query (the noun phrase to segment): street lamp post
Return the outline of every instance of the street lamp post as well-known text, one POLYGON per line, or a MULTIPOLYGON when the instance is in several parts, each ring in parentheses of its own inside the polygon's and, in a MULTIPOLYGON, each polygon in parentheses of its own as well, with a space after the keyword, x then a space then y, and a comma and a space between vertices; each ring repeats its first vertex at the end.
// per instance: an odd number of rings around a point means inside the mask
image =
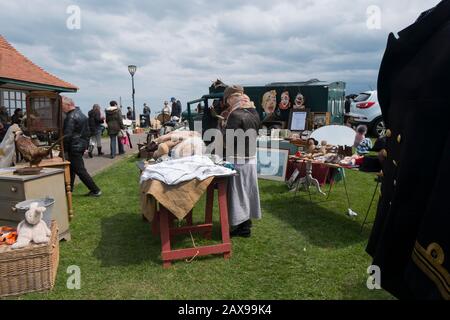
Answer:
POLYGON ((128 68, 128 70, 132 78, 132 94, 133 112, 133 117, 136 122, 135 102, 135 93, 134 80, 134 76, 136 72, 137 68, 135 65, 129 65, 128 68))

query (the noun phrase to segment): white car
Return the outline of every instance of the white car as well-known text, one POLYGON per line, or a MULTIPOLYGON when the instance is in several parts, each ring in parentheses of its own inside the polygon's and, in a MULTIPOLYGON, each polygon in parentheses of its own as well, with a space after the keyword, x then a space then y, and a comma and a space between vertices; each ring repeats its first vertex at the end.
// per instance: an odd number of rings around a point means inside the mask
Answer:
POLYGON ((377 137, 384 136, 386 130, 377 96, 377 91, 368 91, 359 94, 353 101, 350 108, 350 113, 346 114, 350 119, 350 123, 355 127, 360 124, 363 124, 367 126, 370 133, 377 137))

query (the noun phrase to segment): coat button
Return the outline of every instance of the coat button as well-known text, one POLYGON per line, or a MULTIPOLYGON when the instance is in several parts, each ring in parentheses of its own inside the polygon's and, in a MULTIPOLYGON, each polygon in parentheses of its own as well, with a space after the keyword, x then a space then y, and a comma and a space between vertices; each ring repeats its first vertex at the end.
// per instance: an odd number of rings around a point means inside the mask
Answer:
POLYGON ((386 137, 390 138, 392 135, 392 131, 389 129, 387 129, 386 132, 386 137))
POLYGON ((398 164, 396 160, 395 160, 393 160, 394 167, 395 165, 397 168, 398 164))
POLYGON ((387 157, 388 154, 386 149, 382 149, 381 152, 381 153, 384 158, 388 158, 387 157))
POLYGON ((397 180, 394 180, 393 183, 394 187, 398 186, 397 185, 397 180))
POLYGON ((397 137, 397 142, 400 144, 402 140, 402 136, 399 134, 397 137))

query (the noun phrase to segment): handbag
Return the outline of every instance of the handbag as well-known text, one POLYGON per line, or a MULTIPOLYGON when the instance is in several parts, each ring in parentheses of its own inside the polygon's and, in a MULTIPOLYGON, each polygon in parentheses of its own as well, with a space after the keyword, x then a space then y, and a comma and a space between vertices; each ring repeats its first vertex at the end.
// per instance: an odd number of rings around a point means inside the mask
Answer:
POLYGON ((129 140, 127 136, 126 135, 120 138, 120 143, 123 145, 129 145, 129 140))

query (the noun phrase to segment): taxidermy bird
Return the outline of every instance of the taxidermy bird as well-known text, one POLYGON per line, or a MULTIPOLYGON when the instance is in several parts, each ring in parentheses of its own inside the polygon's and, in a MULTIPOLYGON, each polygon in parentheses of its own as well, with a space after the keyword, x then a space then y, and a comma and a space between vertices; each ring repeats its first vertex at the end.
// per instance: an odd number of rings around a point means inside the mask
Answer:
POLYGON ((50 148, 38 147, 33 143, 31 138, 26 136, 21 131, 17 131, 15 140, 16 142, 16 148, 28 162, 30 162, 30 167, 34 166, 38 167, 41 161, 49 155, 55 146, 59 144, 63 139, 64 137, 59 138, 50 148))

